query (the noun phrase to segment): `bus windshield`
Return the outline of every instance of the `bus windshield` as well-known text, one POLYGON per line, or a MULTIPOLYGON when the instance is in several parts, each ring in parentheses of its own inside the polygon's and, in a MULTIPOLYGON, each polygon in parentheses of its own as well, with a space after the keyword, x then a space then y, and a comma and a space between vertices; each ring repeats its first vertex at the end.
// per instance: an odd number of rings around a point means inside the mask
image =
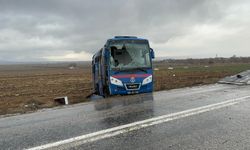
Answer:
POLYGON ((148 42, 144 40, 118 40, 114 41, 111 41, 109 45, 110 52, 110 65, 112 70, 122 70, 140 68, 147 68, 151 67, 150 54, 150 50, 148 42))

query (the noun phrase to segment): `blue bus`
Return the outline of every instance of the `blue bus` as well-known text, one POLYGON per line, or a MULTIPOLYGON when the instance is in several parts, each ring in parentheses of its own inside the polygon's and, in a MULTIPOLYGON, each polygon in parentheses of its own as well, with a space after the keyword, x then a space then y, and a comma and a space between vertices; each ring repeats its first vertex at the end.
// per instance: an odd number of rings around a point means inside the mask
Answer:
POLYGON ((92 70, 94 89, 94 93, 105 97, 111 95, 123 95, 141 93, 147 93, 153 91, 153 79, 152 60, 155 56, 152 48, 150 48, 149 43, 147 39, 138 38, 133 36, 115 36, 114 38, 108 39, 105 45, 98 52, 93 55, 92 62, 92 70))

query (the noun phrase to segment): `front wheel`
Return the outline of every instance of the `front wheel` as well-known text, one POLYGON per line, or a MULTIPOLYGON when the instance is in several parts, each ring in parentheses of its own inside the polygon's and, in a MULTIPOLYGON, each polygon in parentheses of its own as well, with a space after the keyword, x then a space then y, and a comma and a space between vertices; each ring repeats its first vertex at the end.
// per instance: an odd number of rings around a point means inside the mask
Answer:
POLYGON ((103 93, 105 98, 109 97, 110 95, 109 89, 106 85, 103 89, 103 93))

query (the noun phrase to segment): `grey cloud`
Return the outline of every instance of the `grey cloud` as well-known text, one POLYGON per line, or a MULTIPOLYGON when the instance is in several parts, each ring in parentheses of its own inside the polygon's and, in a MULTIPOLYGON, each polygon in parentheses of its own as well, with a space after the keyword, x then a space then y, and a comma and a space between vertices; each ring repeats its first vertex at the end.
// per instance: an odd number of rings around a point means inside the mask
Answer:
POLYGON ((155 44, 165 43, 169 40, 178 37, 192 34, 194 25, 211 24, 222 22, 227 15, 227 8, 232 7, 237 3, 246 3, 246 1, 206 0, 131 0, 124 1, 122 0, 110 0, 106 1, 96 0, 74 0, 70 1, 66 0, 46 0, 42 1, 36 0, 10 0, 0 2, 0 52, 1 56, 10 59, 15 60, 17 56, 24 55, 19 58, 25 60, 26 56, 33 59, 43 58, 51 54, 58 55, 64 52, 70 51, 74 51, 78 53, 82 51, 93 53, 99 49, 104 43, 106 39, 116 35, 136 35, 148 38, 155 44))

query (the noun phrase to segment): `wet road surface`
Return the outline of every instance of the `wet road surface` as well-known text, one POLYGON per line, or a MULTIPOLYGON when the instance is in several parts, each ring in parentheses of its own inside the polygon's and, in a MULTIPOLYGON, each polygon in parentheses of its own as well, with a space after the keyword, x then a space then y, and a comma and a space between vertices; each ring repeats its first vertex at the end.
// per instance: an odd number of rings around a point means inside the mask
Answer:
POLYGON ((49 143, 61 142, 62 143, 52 149, 250 149, 250 86, 222 85, 216 84, 212 85, 157 92, 153 94, 144 94, 140 95, 116 97, 104 100, 98 100, 85 104, 72 105, 64 108, 48 109, 34 113, 3 118, 0 118, 0 149, 25 149, 45 145, 49 143), (62 144, 64 140, 71 139, 78 136, 86 138, 78 141, 75 139, 67 144, 62 144), (87 136, 97 134, 91 139, 87 136), (221 104, 215 110, 215 104, 221 104), (114 133, 112 129, 117 129, 115 135, 114 133), (151 119, 157 119, 153 123, 151 119), (124 128, 129 125, 132 128, 124 128), (201 112, 206 109, 208 111, 201 112))

